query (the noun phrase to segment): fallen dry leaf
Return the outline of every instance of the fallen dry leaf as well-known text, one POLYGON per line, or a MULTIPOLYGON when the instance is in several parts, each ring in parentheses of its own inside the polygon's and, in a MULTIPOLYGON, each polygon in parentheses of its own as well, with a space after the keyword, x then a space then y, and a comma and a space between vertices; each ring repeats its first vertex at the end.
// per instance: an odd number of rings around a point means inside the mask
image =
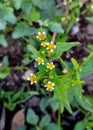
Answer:
POLYGON ((19 126, 20 126, 24 125, 25 121, 25 112, 24 114, 25 109, 21 109, 23 110, 18 111, 14 116, 12 120, 11 129, 12 130, 17 130, 19 126))

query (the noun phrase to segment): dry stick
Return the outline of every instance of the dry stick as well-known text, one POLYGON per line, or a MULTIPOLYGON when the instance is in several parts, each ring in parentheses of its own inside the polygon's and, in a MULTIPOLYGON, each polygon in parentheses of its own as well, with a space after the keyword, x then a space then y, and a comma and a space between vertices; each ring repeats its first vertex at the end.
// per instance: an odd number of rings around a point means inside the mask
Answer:
POLYGON ((58 34, 54 33, 53 32, 52 40, 53 44, 55 42, 56 36, 58 34))

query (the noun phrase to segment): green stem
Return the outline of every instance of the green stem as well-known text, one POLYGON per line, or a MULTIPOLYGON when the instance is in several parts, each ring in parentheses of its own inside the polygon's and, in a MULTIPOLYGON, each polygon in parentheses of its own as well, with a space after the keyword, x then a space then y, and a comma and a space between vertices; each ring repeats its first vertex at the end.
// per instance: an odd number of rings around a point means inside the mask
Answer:
POLYGON ((60 103, 59 101, 59 105, 58 116, 58 130, 62 130, 60 129, 61 127, 61 110, 60 103))
POLYGON ((59 59, 64 66, 68 71, 72 73, 72 71, 65 62, 64 62, 62 58, 59 58, 59 59))
POLYGON ((85 115, 86 115, 86 111, 84 111, 81 107, 77 106, 75 106, 79 111, 85 115))
POLYGON ((29 68, 24 66, 19 66, 21 67, 17 66, 16 67, 12 67, 11 70, 21 70, 26 69, 24 70, 29 70, 29 68))

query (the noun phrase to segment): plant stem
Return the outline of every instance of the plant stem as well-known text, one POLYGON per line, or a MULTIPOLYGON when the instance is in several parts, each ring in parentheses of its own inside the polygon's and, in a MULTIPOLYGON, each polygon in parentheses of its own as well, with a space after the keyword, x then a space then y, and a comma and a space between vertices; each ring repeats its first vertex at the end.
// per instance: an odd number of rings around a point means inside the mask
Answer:
POLYGON ((68 71, 72 73, 72 71, 63 60, 64 59, 60 58, 59 59, 64 66, 68 71))
POLYGON ((24 66, 19 66, 21 67, 17 66, 12 68, 10 69, 12 70, 21 70, 26 69, 24 70, 29 70, 29 68, 24 66))
POLYGON ((59 105, 58 116, 58 123, 57 121, 58 125, 58 130, 61 130, 61 110, 60 103, 59 101, 59 105))

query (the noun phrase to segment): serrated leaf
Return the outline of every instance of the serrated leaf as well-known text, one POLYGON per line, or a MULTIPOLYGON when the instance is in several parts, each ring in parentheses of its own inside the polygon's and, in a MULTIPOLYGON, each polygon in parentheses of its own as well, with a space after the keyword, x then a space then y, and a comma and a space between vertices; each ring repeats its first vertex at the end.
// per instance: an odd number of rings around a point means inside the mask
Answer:
POLYGON ((31 124, 32 125, 36 125, 38 122, 39 118, 31 108, 29 108, 27 112, 27 116, 26 117, 27 123, 31 124))
POLYGON ((51 58, 56 59, 57 58, 61 58, 59 57, 63 54, 62 53, 67 51, 73 47, 79 45, 79 43, 77 42, 68 42, 70 43, 64 42, 57 42, 56 44, 56 48, 54 52, 55 52, 51 57, 51 58))
POLYGON ((12 37, 15 39, 23 37, 28 35, 32 35, 35 34, 36 29, 32 27, 32 28, 27 25, 28 24, 24 22, 20 22, 20 24, 19 22, 15 28, 14 33, 13 31, 12 37))

